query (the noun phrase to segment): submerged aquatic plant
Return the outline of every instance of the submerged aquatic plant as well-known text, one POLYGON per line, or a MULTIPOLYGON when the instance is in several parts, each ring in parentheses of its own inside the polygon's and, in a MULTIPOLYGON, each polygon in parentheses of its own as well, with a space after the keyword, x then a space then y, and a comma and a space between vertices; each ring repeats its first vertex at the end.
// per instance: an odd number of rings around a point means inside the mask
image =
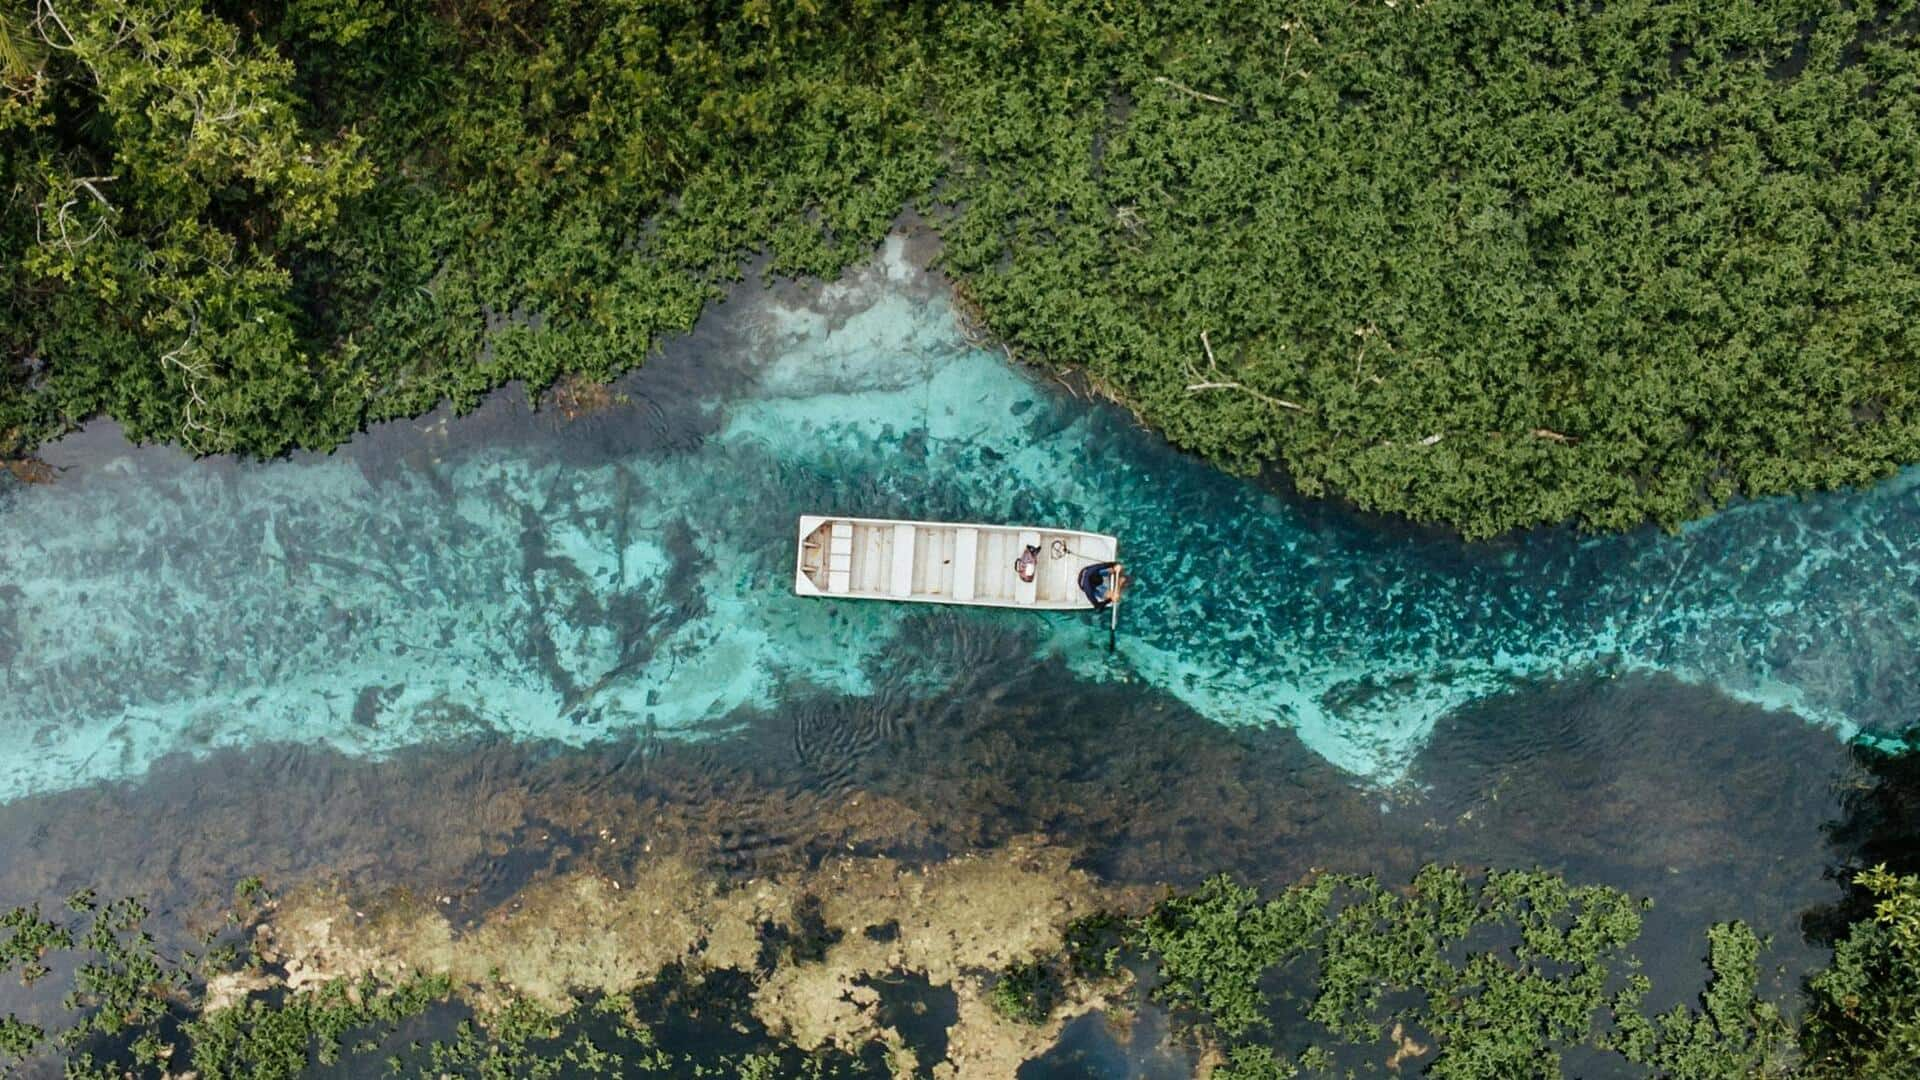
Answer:
MULTIPOLYGON (((1403 890, 1389 889, 1372 877, 1321 873, 1268 899, 1221 876, 1120 923, 1127 957, 1155 965, 1151 994, 1184 1017, 1188 1029, 1223 1045, 1221 1075, 1243 1080, 1291 1076, 1330 1068, 1335 1050, 1380 1049, 1392 1069, 1417 1060, 1426 1075, 1438 1077, 1558 1076, 1563 1052, 1576 1046, 1612 1051, 1625 1061, 1676 1076, 1733 1078, 1764 1075, 1791 1058, 1791 1034, 1776 1006, 1755 998, 1761 943, 1743 923, 1719 924, 1708 933, 1711 977, 1699 1011, 1680 1007, 1651 1019, 1640 1008, 1649 986, 1630 953, 1646 904, 1608 887, 1575 885, 1544 871, 1505 871, 1474 879, 1455 867, 1430 865, 1403 890), (1299 1013, 1285 1030, 1273 1030, 1278 1006, 1268 995, 1275 985, 1304 988, 1288 1008, 1299 1013)), ((1064 957, 1079 973, 1098 975, 1064 957)))
MULTIPOLYGON (((1718 924, 1707 933, 1711 976, 1698 1006, 1648 1017, 1641 1006, 1650 987, 1630 953, 1646 904, 1607 887, 1577 885, 1540 870, 1470 874, 1434 864, 1400 890, 1364 876, 1319 874, 1269 898, 1220 876, 1132 917, 1100 912, 1076 922, 1057 955, 1020 960, 1002 972, 987 999, 1006 1020, 1023 1025, 1043 1021, 1066 984, 1111 1000, 1141 963, 1155 967, 1139 985, 1175 1010, 1185 1029, 1219 1045, 1221 1078, 1256 1080, 1323 1074, 1358 1050, 1390 1054, 1389 1069, 1415 1064, 1433 1078, 1558 1076, 1563 1051, 1581 1045, 1667 1076, 1735 1079, 1790 1074, 1847 1080, 1898 1076, 1913 1060, 1920 1023, 1920 964, 1913 927, 1920 921, 1920 879, 1874 871, 1862 881, 1883 906, 1841 945, 1832 967, 1809 982, 1813 1012, 1797 1034, 1756 991, 1762 944, 1743 923, 1718 924), (1301 988, 1285 1030, 1274 1030, 1275 986, 1301 988)), ((339 979, 300 992, 255 994, 234 1005, 207 1009, 200 967, 167 963, 140 930, 141 905, 121 900, 88 909, 77 926, 51 923, 25 908, 5 921, 43 943, 62 939, 101 972, 157 973, 153 985, 96 975, 79 1023, 56 1036, 73 1077, 144 1076, 190 1068, 203 1077, 293 1078, 317 1066, 384 1060, 390 1075, 416 1071, 484 1077, 582 1075, 866 1076, 887 1068, 885 1046, 802 1051, 765 1031, 751 1011, 754 977, 701 978, 675 966, 641 992, 598 994, 556 1013, 495 984, 482 1013, 468 1013, 445 975, 339 979), (452 1023, 449 1036, 423 1039, 398 1035, 401 1023, 431 1012, 452 1023), (700 1020, 676 1049, 663 1045, 657 1029, 700 1020), (745 1036, 737 1046, 708 1048, 722 1030, 745 1036)), ((45 1031, 10 1016, 0 1022, 0 1050, 18 1061, 43 1048, 45 1031)))
POLYGON ((73 937, 68 929, 41 916, 36 905, 9 910, 0 920, 0 928, 9 931, 9 936, 0 945, 0 973, 19 967, 22 985, 30 985, 49 971, 43 960, 49 952, 73 947, 73 937))
MULTIPOLYGON (((343 976, 293 990, 237 953, 163 957, 142 925, 149 912, 131 897, 98 906, 87 893, 69 921, 49 921, 29 905, 0 915, 0 925, 15 930, 7 949, 37 959, 67 953, 75 989, 62 1000, 66 1024, 51 1030, 13 1015, 0 1018, 0 1076, 42 1055, 59 1054, 71 1080, 122 1080, 192 1073, 206 1080, 290 1080, 324 1068, 385 1069, 385 1073, 533 1080, 561 1076, 868 1076, 884 1070, 885 1047, 800 1049, 768 1032, 752 1014, 751 980, 698 977, 679 970, 663 973, 656 984, 620 993, 595 994, 556 1012, 494 978, 486 985, 457 987, 448 974, 417 971, 401 977, 343 976), (211 992, 213 981, 241 966, 248 965, 237 1002, 211 992), (671 1048, 662 1045, 655 1027, 691 1026, 671 1048)), ((239 941, 248 942, 265 912, 249 905, 265 891, 257 877, 243 880, 226 927, 209 932, 208 942, 240 925, 239 941)))
POLYGON ((997 1013, 1009 1020, 1031 1024, 1043 1022, 1051 1013, 1057 988, 1052 974, 1040 963, 1028 961, 1012 964, 1001 972, 988 995, 988 1001, 997 1013))
POLYGON ((1741 923, 1719 924, 1708 930, 1708 960, 1713 978, 1702 999, 1703 1009, 1696 1011, 1680 1006, 1649 1020, 1640 1005, 1651 984, 1643 975, 1633 974, 1610 1006, 1615 1031, 1602 1041, 1630 1062, 1652 1068, 1658 1075, 1736 1080, 1784 1073, 1788 1030, 1777 1006, 1755 999, 1762 943, 1741 923))

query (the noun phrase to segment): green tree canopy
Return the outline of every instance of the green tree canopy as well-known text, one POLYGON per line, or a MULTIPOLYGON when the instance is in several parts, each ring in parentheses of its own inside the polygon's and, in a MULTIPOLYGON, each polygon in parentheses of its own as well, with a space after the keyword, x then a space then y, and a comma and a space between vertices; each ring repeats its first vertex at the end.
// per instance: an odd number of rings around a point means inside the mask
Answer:
POLYGON ((1895 874, 1882 865, 1859 874, 1858 882, 1876 901, 1872 918, 1853 924, 1847 937, 1836 945, 1833 963, 1809 982, 1811 1006, 1806 1026, 1807 1074, 1814 1077, 1895 1076, 1911 1071, 1920 1060, 1920 876, 1895 874))
POLYGON ((289 3, 42 0, 0 32, 0 170, 10 206, 0 233, 0 425, 25 445, 96 412, 200 450, 330 446, 367 422, 478 398, 513 378, 539 388, 568 371, 602 378, 644 359, 661 334, 684 330, 753 253, 770 251, 774 271, 830 275, 870 250, 902 208, 917 204, 934 221, 962 294, 1022 356, 1079 369, 1184 446, 1238 471, 1283 467, 1302 490, 1456 525, 1472 535, 1569 518, 1600 529, 1687 519, 1735 497, 1861 483, 1920 457, 1920 48, 1920 0, 1861 5, 1655 0, 1218 5, 1189 0, 952 0, 948 3, 535 0, 295 0, 289 3))
POLYGON ((304 349, 295 328, 292 277, 283 253, 336 224, 341 200, 367 188, 372 173, 350 132, 315 137, 301 124, 290 63, 196 6, 135 0, 95 0, 86 4, 40 3, 30 19, 9 26, 7 104, 0 112, 0 167, 11 205, 0 238, 0 338, 18 369, 0 416, 30 437, 100 411, 122 419, 137 438, 174 438, 199 451, 245 449, 270 453, 300 443, 324 443, 343 433, 327 425, 330 357, 304 349))

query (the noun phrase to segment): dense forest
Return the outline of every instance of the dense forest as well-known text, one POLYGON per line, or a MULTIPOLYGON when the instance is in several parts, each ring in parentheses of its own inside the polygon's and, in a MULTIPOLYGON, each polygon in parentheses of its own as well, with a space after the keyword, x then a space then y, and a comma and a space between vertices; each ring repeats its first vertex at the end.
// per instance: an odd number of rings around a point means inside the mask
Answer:
POLYGON ((1855 5, 1647 0, 1219 5, 1180 0, 1026 2, 405 0, 32 0, 0 12, 0 448, 17 454, 95 414, 117 417, 134 437, 255 455, 336 444, 369 422, 475 400, 512 379, 539 390, 566 372, 602 379, 645 358, 765 251, 773 272, 831 275, 867 253, 905 208, 932 222, 963 298, 1019 356, 1078 370, 1178 443, 1235 470, 1283 469, 1300 489, 1455 525, 1474 537, 1560 519, 1600 528, 1684 521, 1732 498, 1864 482, 1920 457, 1920 48, 1920 0, 1855 5))

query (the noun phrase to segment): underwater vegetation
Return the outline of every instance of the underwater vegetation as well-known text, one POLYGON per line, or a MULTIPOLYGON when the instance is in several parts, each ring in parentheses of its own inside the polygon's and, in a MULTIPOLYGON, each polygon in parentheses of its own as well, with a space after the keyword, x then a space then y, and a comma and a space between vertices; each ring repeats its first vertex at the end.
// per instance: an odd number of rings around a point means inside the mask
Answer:
POLYGON ((467 419, 384 424, 334 453, 263 463, 130 448, 115 431, 91 431, 45 451, 59 482, 0 487, 0 746, 0 796, 142 774, 159 757, 287 740, 368 755, 487 734, 585 744, 628 732, 696 740, 725 735, 749 711, 825 692, 859 700, 813 719, 798 746, 823 761, 848 759, 871 741, 894 704, 926 698, 951 677, 956 701, 997 694, 995 679, 1062 655, 1074 681, 1139 682, 1226 726, 1285 728, 1360 781, 1385 787, 1403 779, 1440 721, 1463 708, 1545 680, 1663 674, 1850 734, 1892 731, 1908 719, 1920 636, 1920 540, 1911 473, 1863 492, 1745 504, 1680 532, 1584 538, 1559 529, 1495 547, 1397 529, 1264 490, 1172 450, 1125 417, 964 343, 948 295, 914 265, 908 238, 893 237, 881 257, 832 286, 751 291, 620 385, 612 402, 570 421, 503 393, 467 419), (795 599, 790 585, 795 517, 826 508, 887 516, 1073 523, 1116 534, 1140 582, 1112 655, 1092 621, 795 599))
MULTIPOLYGON (((1093 684, 1063 698, 1057 661, 999 684, 992 700, 965 685, 920 701, 882 687, 870 710, 833 694, 767 711, 735 738, 652 746, 638 737, 578 750, 497 738, 368 760, 316 747, 267 745, 163 762, 141 783, 103 785, 0 807, 0 884, 12 905, 98 881, 103 895, 152 890, 160 956, 246 946, 261 970, 237 957, 216 971, 314 988, 371 974, 397 984, 419 970, 450 977, 460 992, 389 1035, 384 1022, 342 1039, 341 1067, 376 1072, 388 1056, 468 1036, 469 1056, 485 1052, 503 983, 557 1023, 527 1045, 545 1057, 565 1056, 583 1030, 599 1052, 654 1061, 652 1050, 596 1026, 594 1003, 659 970, 665 990, 635 1007, 669 1056, 724 1047, 729 1054, 854 1052, 890 1027, 909 1039, 920 1064, 968 1061, 958 1075, 1006 1075, 1039 1058, 1083 1008, 1123 1015, 1132 994, 1132 954, 1112 952, 1167 880, 1191 882, 1233 866, 1249 906, 1262 906, 1320 867, 1386 882, 1424 881, 1419 864, 1568 865, 1566 881, 1605 881, 1660 901, 1653 910, 1566 886, 1613 941, 1631 920, 1635 939, 1605 954, 1607 1008, 1632 973, 1646 974, 1648 1023, 1697 994, 1706 926, 1738 919, 1785 940, 1760 954, 1758 1000, 1799 1012, 1798 976, 1827 962, 1798 945, 1793 913, 1833 897, 1817 823, 1834 807, 1811 763, 1845 757, 1829 736, 1696 690, 1610 679, 1582 715, 1593 689, 1558 692, 1585 744, 1547 732, 1549 756, 1503 756, 1557 709, 1518 702, 1451 721, 1483 728, 1448 742, 1461 758, 1424 760, 1419 783, 1432 794, 1385 812, 1284 732, 1227 729, 1124 685, 1093 684), (208 946, 193 912, 248 868, 291 886, 274 899, 266 937, 248 914, 208 946), (686 1018, 720 1014, 768 1033, 744 1045, 670 1033, 686 1018), (913 1033, 912 1000, 926 1000, 944 1040, 913 1033), (1061 981, 1062 959, 1112 982, 1061 981), (671 989, 697 980, 734 1005, 671 989), (713 985, 718 971, 738 972, 748 989, 713 985)), ((1863 745, 1854 751, 1875 770, 1841 785, 1859 795, 1833 833, 1841 865, 1869 867, 1899 845, 1911 788, 1892 755, 1863 745)), ((1229 1003, 1272 936, 1246 920, 1181 947, 1188 900, 1162 911, 1167 970, 1189 973, 1194 995, 1229 1003), (1247 954, 1229 970, 1208 957, 1247 954)), ((1356 1048, 1328 1034, 1325 1052, 1383 1061, 1404 1046, 1440 1046, 1392 981, 1408 978, 1354 914, 1341 941, 1360 952, 1354 977, 1383 979, 1383 1007, 1364 1013, 1383 1035, 1356 1048)), ((1226 1047, 1242 1065, 1309 1049, 1266 1033, 1298 1033, 1318 948, 1310 943, 1274 984, 1256 978, 1272 1027, 1256 1022, 1226 1047)), ((1373 886, 1335 898, 1371 913, 1426 926, 1406 887, 1373 886)), ((226 982, 254 1002, 231 1023, 291 1039, 309 1020, 275 1026, 276 989, 226 982)), ((955 651, 968 670, 1008 669, 1024 643, 1008 632, 955 651)), ((1589 1031, 1554 1050, 1571 1076, 1635 1075, 1594 1065, 1589 1031)), ((1882 952, 1853 969, 1834 1015, 1862 1014, 1850 1000, 1885 969, 1882 952)), ((29 1012, 1 985, 0 1007, 56 1036, 79 1017, 29 1012)), ((58 997, 71 962, 55 947, 36 986, 58 997)), ((81 940, 86 925, 42 902, 41 921, 81 940)), ((33 931, 3 953, 20 958, 51 938, 33 931)), ((1196 1012, 1195 1044, 1223 1044, 1196 1012)), ((1447 982, 1470 997, 1476 968, 1447 982)), ((1473 936, 1455 946, 1479 954, 1495 943, 1473 936)), ((923 641, 905 651, 948 665, 923 641)), ((1545 960, 1536 972, 1550 983, 1566 974, 1545 960)), ((264 903, 248 881, 240 904, 264 903)), ((1492 919, 1474 934, 1515 929, 1492 919)))
POLYGON ((57 1053, 78 1076, 290 1077, 309 1073, 361 1075, 383 1062, 386 1075, 548 1076, 567 1075, 933 1075, 999 1075, 1045 1046, 1045 1034, 998 1022, 973 990, 1001 957, 1051 949, 1074 910, 1121 898, 1068 867, 1068 853, 1014 847, 915 869, 884 858, 842 857, 813 871, 728 885, 672 856, 648 861, 629 877, 572 874, 518 894, 472 931, 452 937, 441 905, 394 893, 349 900, 329 887, 270 897, 255 878, 243 883, 234 905, 187 949, 171 956, 143 927, 147 908, 129 899, 99 908, 86 893, 68 903, 73 914, 47 919, 32 905, 0 916, 0 974, 19 969, 24 985, 71 983, 70 993, 29 1000, 33 1020, 11 1013, 0 1021, 0 1075, 57 1053))
POLYGON ((67 904, 80 917, 48 922, 35 908, 16 908, 0 918, 12 934, 1 946, 6 974, 15 970, 18 954, 35 958, 20 974, 29 985, 47 976, 43 961, 72 962, 71 990, 60 1003, 69 1024, 54 1031, 11 1015, 0 1019, 0 1076, 58 1053, 69 1080, 195 1075, 210 1080, 281 1080, 310 1075, 427 1075, 539 1080, 560 1076, 691 1076, 742 1077, 875 1075, 876 1053, 866 1061, 830 1048, 810 1054, 765 1036, 717 1034, 752 1020, 734 985, 705 990, 665 972, 659 984, 632 993, 594 997, 591 1003, 556 1014, 523 997, 496 992, 479 1013, 454 1000, 455 984, 443 974, 414 973, 394 978, 339 978, 291 990, 249 947, 248 934, 271 907, 256 889, 230 912, 229 926, 208 932, 204 952, 163 957, 141 925, 148 912, 137 901, 123 898, 103 907, 80 895, 67 904), (643 1015, 665 1016, 665 1006, 709 1013, 666 1047, 643 1015), (710 1050, 686 1049, 696 1034, 712 1041, 710 1050))
MULTIPOLYGON (((1438 1078, 1552 1077, 1574 1072, 1704 1078, 1874 1078, 1901 1075, 1913 1062, 1920 1025, 1920 879, 1875 868, 1860 883, 1880 904, 1840 945, 1832 966, 1807 982, 1808 1016, 1797 1026, 1755 992, 1764 945, 1742 922, 1714 925, 1707 934, 1708 982, 1697 1003, 1650 1016, 1641 1004, 1650 985, 1630 953, 1648 902, 1537 870, 1472 875, 1434 863, 1398 890, 1367 876, 1317 874, 1268 898, 1223 876, 1156 902, 1142 913, 1102 912, 1075 919, 1049 952, 1014 961, 991 978, 989 1025, 1046 1025, 1059 1004, 1124 1012, 1143 995, 1173 1009, 1178 1038, 1199 1046, 1215 1080, 1412 1071, 1438 1078)), ((199 953, 164 959, 140 926, 147 911, 129 898, 102 905, 81 894, 53 921, 26 907, 2 916, 4 969, 31 983, 47 977, 49 960, 73 972, 57 1031, 9 1015, 0 1020, 0 1069, 8 1072, 47 1049, 66 1055, 68 1077, 157 1076, 191 1070, 204 1078, 292 1078, 319 1068, 504 1078, 573 1075, 813 1076, 954 1075, 952 1063, 919 1060, 892 1029, 853 1029, 824 1037, 765 1025, 758 999, 829 959, 763 930, 759 966, 739 971, 677 961, 554 1006, 521 994, 496 971, 479 982, 425 969, 296 983, 272 951, 252 949, 276 915, 257 882, 199 953)), ((884 945, 889 935, 822 923, 838 939, 853 931, 884 945)), ((865 981, 864 1008, 882 1001, 865 981)))
POLYGON ((16 453, 97 414, 199 452, 331 448, 370 422, 478 400, 511 379, 541 390, 568 372, 599 379, 644 361, 664 336, 684 331, 756 252, 777 272, 832 276, 870 251, 905 206, 925 214, 967 303, 1016 355, 1078 370, 1183 446, 1237 471, 1283 467, 1300 490, 1453 525, 1473 537, 1563 519, 1601 530, 1696 517, 1733 497, 1862 484, 1920 457, 1912 312, 1920 298, 1920 18, 1913 0, 1854 5, 1637 0, 1613 3, 1212 5, 1191 0, 768 4, 681 0, 638 8, 595 0, 304 0, 289 4, 109 1, 19 6, 0 18, 0 338, 0 435, 16 453))
POLYGON ((1537 871, 1497 871, 1479 877, 1433 863, 1402 888, 1389 888, 1370 876, 1319 874, 1268 898, 1223 876, 1166 899, 1140 917, 1095 916, 1068 930, 1069 945, 1053 958, 1009 965, 996 988, 994 1004, 1012 1018, 1037 1022, 1061 987, 1143 968, 1139 992, 1171 1007, 1188 1032, 1212 1048, 1215 1080, 1407 1073, 1443 1078, 1641 1075, 1738 1080, 1766 1077, 1872 1078, 1910 1075, 1920 1054, 1920 880, 1878 867, 1864 872, 1857 883, 1878 905, 1840 941, 1832 966, 1806 981, 1803 1022, 1789 1022, 1781 1004, 1755 995, 1766 945, 1743 922, 1710 927, 1705 958, 1711 975, 1697 1003, 1650 1015, 1642 1003, 1651 984, 1630 952, 1648 903, 1609 887, 1571 884, 1559 875, 1537 871))

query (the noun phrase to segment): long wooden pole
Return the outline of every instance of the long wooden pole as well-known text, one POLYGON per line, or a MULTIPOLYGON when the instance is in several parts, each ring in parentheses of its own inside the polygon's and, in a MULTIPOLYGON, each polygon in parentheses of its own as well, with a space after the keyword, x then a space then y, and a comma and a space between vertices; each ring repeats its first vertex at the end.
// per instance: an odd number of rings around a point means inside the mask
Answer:
POLYGON ((1109 606, 1110 611, 1109 654, 1115 653, 1116 649, 1118 608, 1124 592, 1126 580, 1123 567, 1117 563, 1113 568, 1114 582, 1112 600, 1109 606))

